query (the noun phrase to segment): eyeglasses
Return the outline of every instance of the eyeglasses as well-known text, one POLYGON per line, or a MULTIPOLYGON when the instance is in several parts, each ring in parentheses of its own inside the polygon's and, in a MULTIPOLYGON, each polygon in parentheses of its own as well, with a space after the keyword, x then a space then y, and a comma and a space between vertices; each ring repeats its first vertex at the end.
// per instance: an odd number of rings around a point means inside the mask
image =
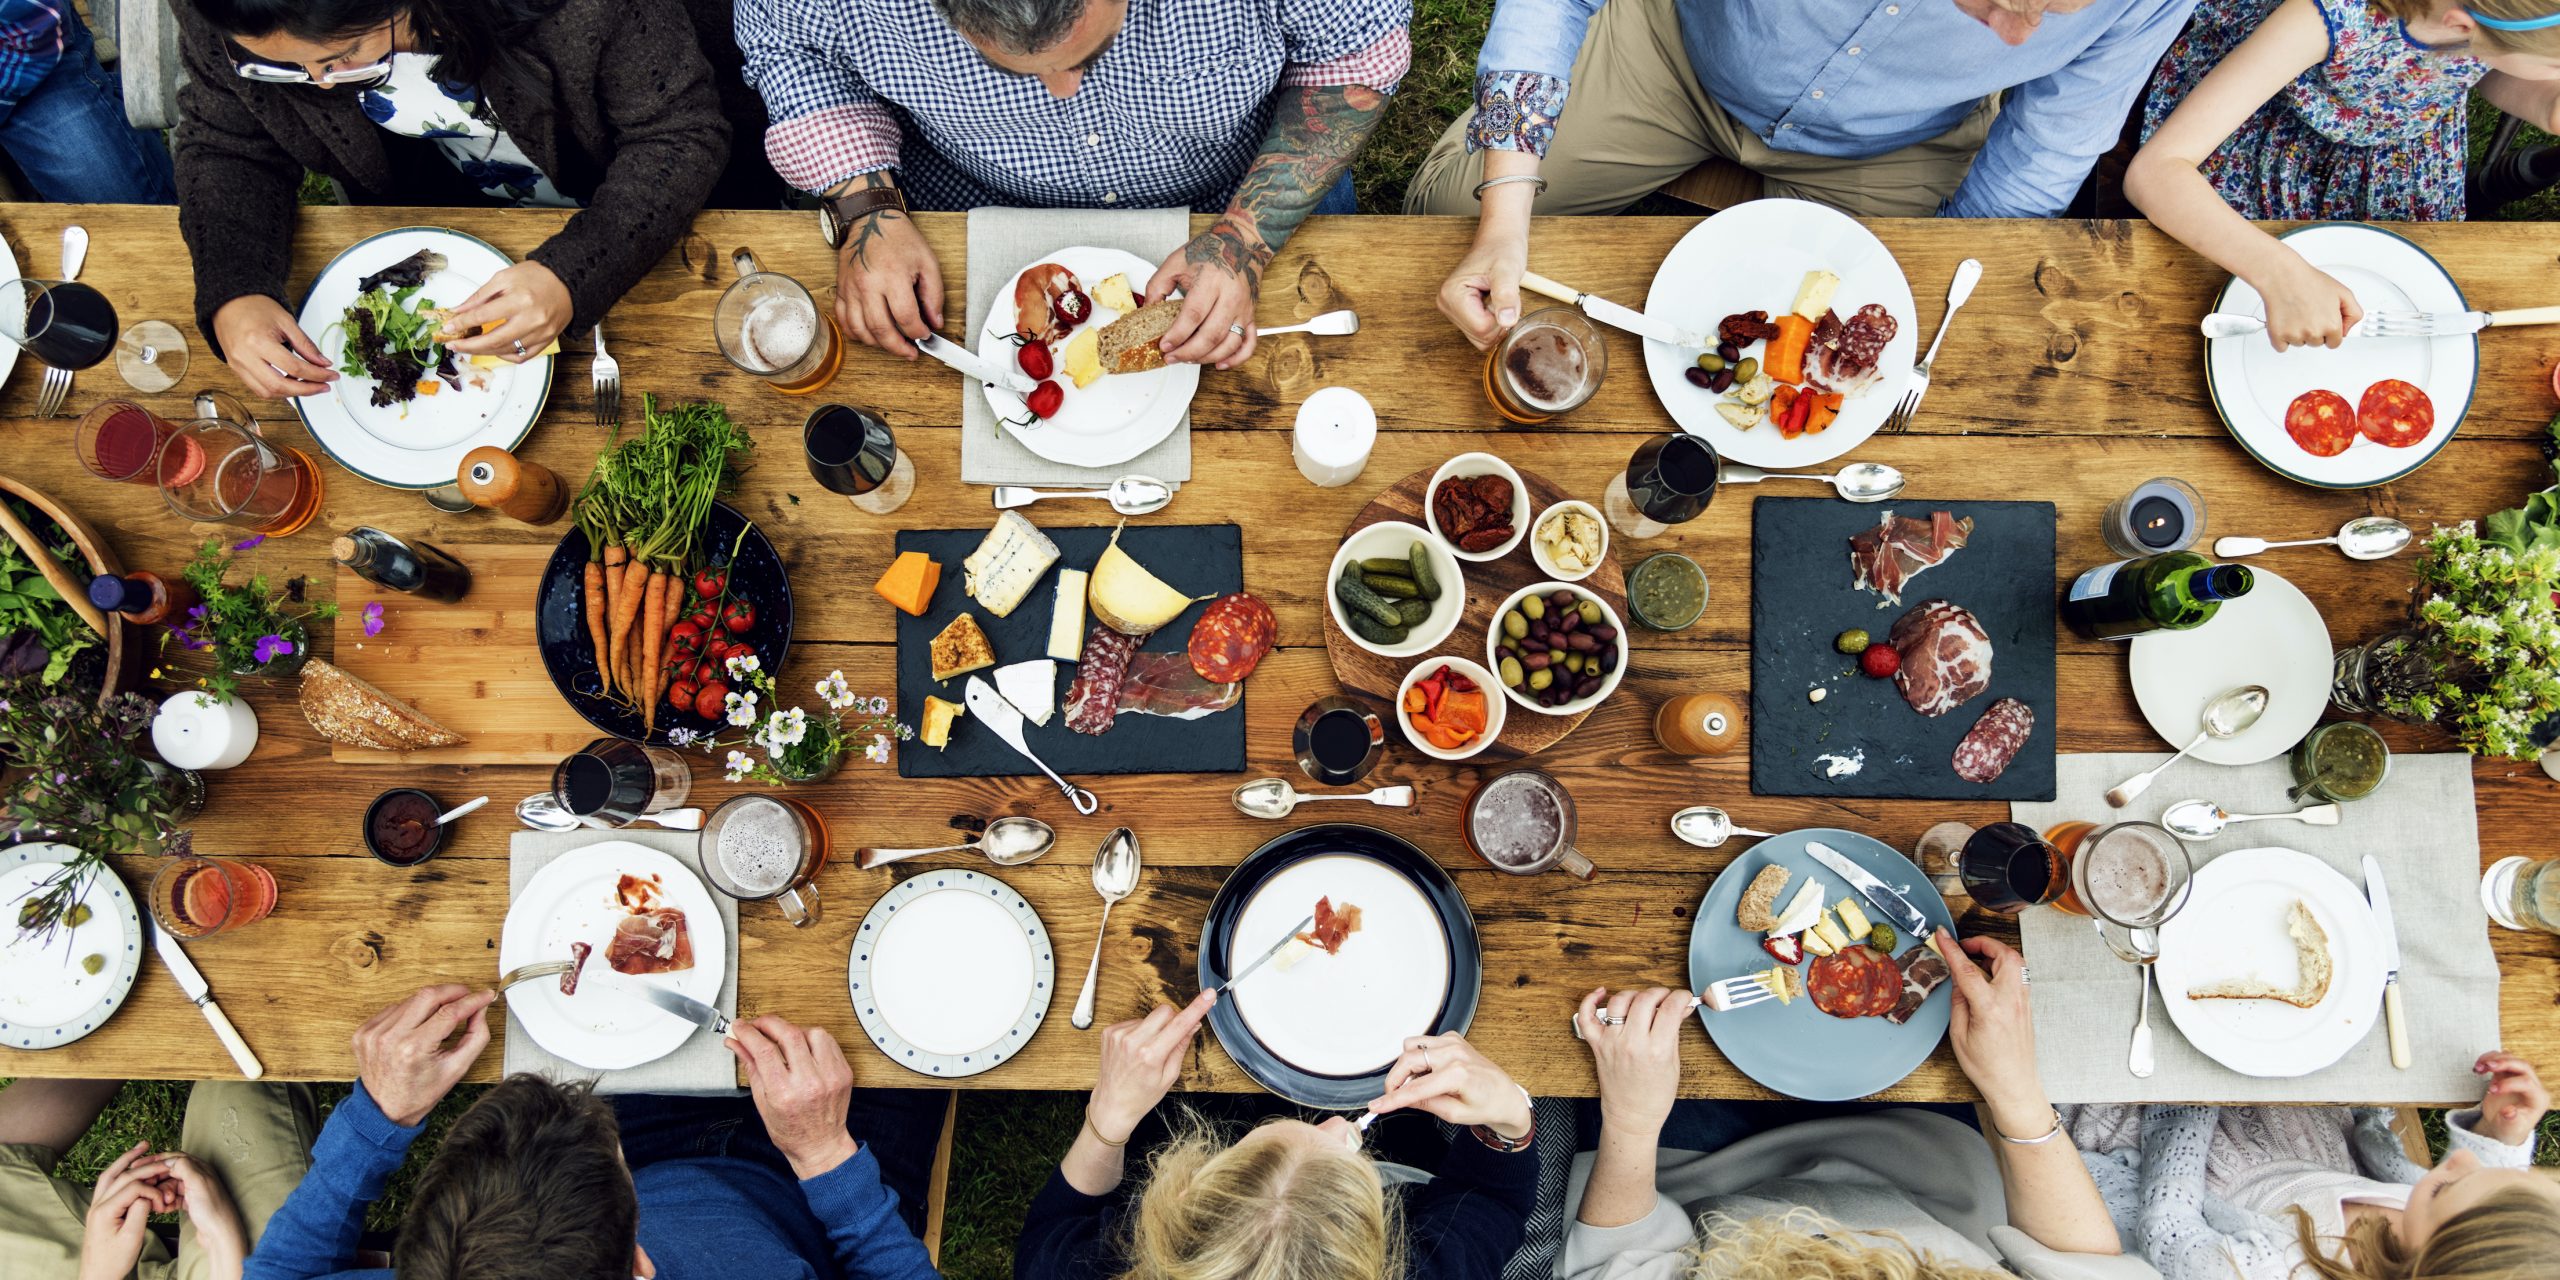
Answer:
POLYGON ((317 84, 331 87, 354 83, 373 83, 387 78, 391 72, 391 60, 387 57, 381 61, 364 67, 325 72, 316 79, 302 68, 250 61, 235 62, 236 73, 242 78, 256 82, 272 84, 317 84))

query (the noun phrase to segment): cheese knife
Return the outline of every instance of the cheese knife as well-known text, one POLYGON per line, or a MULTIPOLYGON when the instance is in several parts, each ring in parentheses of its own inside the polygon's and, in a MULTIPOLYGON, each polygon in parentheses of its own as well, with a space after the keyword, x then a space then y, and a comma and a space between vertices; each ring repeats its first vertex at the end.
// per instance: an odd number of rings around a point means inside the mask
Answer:
POLYGON ((730 1035, 731 1020, 717 1007, 658 984, 636 981, 615 981, 611 985, 614 990, 644 1001, 661 1010, 726 1038, 730 1035))
POLYGON ((186 954, 176 939, 165 932, 154 918, 145 912, 142 925, 150 935, 153 947, 187 999, 200 1010, 245 1077, 254 1080, 263 1076, 264 1067, 212 996, 208 982, 186 954))
POLYGON ((1222 995, 1233 990, 1244 979, 1258 970, 1275 957, 1291 942, 1297 940, 1300 934, 1314 927, 1315 919, 1311 913, 1242 970, 1229 978, 1217 989, 1222 995))
POLYGON ((925 337, 915 340, 918 349, 979 382, 999 386, 1018 395, 1028 395, 1037 384, 1024 374, 998 367, 982 359, 974 352, 936 333, 928 333, 925 337))
POLYGON ((1098 801, 1091 791, 1071 785, 1028 748, 1024 729, 1025 717, 980 676, 971 675, 966 686, 964 697, 969 712, 1013 749, 1040 769, 1061 790, 1079 814, 1090 815, 1098 811, 1098 801))
POLYGON ((1592 320, 1677 348, 1688 350, 1705 350, 1713 347, 1701 335, 1651 317, 1642 312, 1573 288, 1533 272, 1524 272, 1520 282, 1522 288, 1575 306, 1592 320))
POLYGON ((2395 1068, 2407 1070, 2412 1060, 2406 1030, 2399 982, 2401 955, 2389 893, 2380 864, 2373 855, 2363 857, 2364 880, 2369 902, 2378 924, 2385 977, 2383 998, 2391 1061, 2395 1068))
POLYGON ((1818 862, 1845 880, 1864 898, 1886 916, 1915 943, 1926 942, 1935 932, 1926 915, 1905 897, 1866 869, 1839 852, 1819 842, 1808 842, 1806 852, 1818 862))

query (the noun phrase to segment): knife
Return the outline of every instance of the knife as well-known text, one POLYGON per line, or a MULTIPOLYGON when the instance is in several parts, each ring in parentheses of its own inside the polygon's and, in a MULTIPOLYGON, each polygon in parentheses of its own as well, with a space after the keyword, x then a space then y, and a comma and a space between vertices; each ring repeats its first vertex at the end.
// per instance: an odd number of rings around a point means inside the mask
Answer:
POLYGON ((2370 906, 2379 925, 2385 981, 2383 997, 2391 1061, 2395 1068, 2408 1069, 2411 1055, 2404 1019, 2399 981, 2401 955, 2389 894, 2381 866, 2375 857, 2367 854, 2363 859, 2364 880, 2370 906))
POLYGON ((1711 347, 1701 335, 1653 318, 1639 311, 1573 288, 1533 272, 1524 272, 1520 282, 1522 288, 1574 305, 1592 320, 1677 348, 1702 351, 1711 347))
POLYGON ((1025 717, 982 678, 972 674, 966 686, 964 697, 969 712, 1018 753, 1035 765, 1055 783, 1080 815, 1090 815, 1098 811, 1098 801, 1090 791, 1069 784, 1028 748, 1024 731, 1025 717))
POLYGON ((616 981, 610 984, 614 990, 642 1000, 666 1012, 710 1031, 725 1038, 730 1034, 731 1020, 717 1007, 656 984, 636 981, 616 981))
POLYGON ((1020 395, 1028 395, 1037 385, 1024 374, 1000 368, 985 361, 972 351, 936 333, 928 333, 925 337, 915 340, 917 347, 926 354, 982 383, 996 385, 1020 395))
POLYGON ((1229 978, 1217 989, 1222 995, 1233 990, 1242 980, 1256 971, 1272 959, 1301 933, 1314 927, 1315 917, 1311 914, 1290 930, 1256 959, 1239 972, 1229 978))
POLYGON ((1868 902, 1882 912, 1913 941, 1924 943, 1936 933, 1927 917, 1913 903, 1861 866, 1835 850, 1819 842, 1808 842, 1806 852, 1824 866, 1847 881, 1868 902))
POLYGON ((150 933, 153 947, 185 995, 202 1013, 245 1077, 254 1080, 263 1076, 263 1066, 212 996, 209 984, 175 939, 168 934, 146 913, 143 918, 144 929, 150 933))

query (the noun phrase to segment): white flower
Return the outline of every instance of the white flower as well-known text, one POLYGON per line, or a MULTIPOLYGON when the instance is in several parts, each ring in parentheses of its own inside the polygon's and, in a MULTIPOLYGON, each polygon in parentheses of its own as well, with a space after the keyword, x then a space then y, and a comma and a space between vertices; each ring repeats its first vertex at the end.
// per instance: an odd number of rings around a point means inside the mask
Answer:
POLYGON ((725 719, 730 725, 742 727, 755 723, 757 718, 758 694, 753 690, 729 692, 724 702, 725 719))
POLYGON ((841 711, 858 701, 841 670, 835 670, 816 685, 816 690, 830 709, 841 711))
POLYGON ((754 769, 754 760, 744 751, 733 749, 728 752, 726 760, 727 773, 726 780, 733 783, 744 780, 754 769))
POLYGON ((872 697, 863 705, 862 709, 865 714, 876 716, 886 714, 890 708, 886 697, 872 697))
POLYGON ((803 708, 793 707, 786 710, 773 713, 767 723, 766 732, 774 747, 787 747, 799 744, 805 736, 807 727, 807 717, 803 708))
POLYGON ((890 738, 884 734, 876 734, 871 744, 865 751, 865 759, 874 764, 885 765, 890 762, 892 747, 890 738))
POLYGON ((726 669, 733 678, 741 677, 760 670, 760 658, 751 652, 731 656, 726 662, 726 669))
POLYGON ((698 736, 694 730, 682 727, 671 728, 668 737, 668 746, 680 750, 691 746, 698 736))
POLYGON ((771 754, 778 749, 771 735, 771 726, 768 724, 757 728, 750 738, 751 744, 771 754))

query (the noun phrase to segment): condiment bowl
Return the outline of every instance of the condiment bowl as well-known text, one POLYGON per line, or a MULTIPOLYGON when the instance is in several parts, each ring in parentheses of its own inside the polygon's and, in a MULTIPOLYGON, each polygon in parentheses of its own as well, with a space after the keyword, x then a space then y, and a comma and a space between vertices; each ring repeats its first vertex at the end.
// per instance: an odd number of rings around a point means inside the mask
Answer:
POLYGON ((1503 688, 1513 703, 1536 713, 1561 716, 1581 713, 1606 700, 1618 687, 1625 674, 1630 656, 1626 624, 1617 611, 1596 593, 1569 583, 1541 580, 1509 595, 1492 612, 1485 645, 1488 669, 1498 673, 1500 665, 1499 647, 1505 642, 1501 619, 1530 596, 1547 596, 1559 590, 1571 590, 1576 597, 1597 602, 1605 624, 1617 632, 1607 647, 1615 649, 1615 661, 1595 693, 1554 706, 1543 705, 1530 697, 1525 684, 1517 690, 1502 685, 1497 673, 1494 683, 1503 688))
POLYGON ((1490 671, 1475 662, 1455 656, 1435 655, 1424 659, 1410 670, 1399 685, 1394 704, 1396 721, 1413 747, 1431 757, 1443 761, 1463 761, 1480 753, 1497 740, 1506 722, 1508 699, 1499 693, 1499 681, 1490 671), (1405 708, 1406 694, 1443 666, 1475 683, 1487 695, 1486 728, 1463 748, 1451 752, 1434 746, 1412 724, 1405 708))
POLYGON ((1401 658, 1427 652, 1442 643, 1455 629, 1465 611, 1466 591, 1462 564, 1447 543, 1419 526, 1399 521, 1383 521, 1355 531, 1340 546, 1328 567, 1321 590, 1335 627, 1362 650, 1384 657, 1401 658), (1413 543, 1423 543, 1442 592, 1439 599, 1432 602, 1432 612, 1399 643, 1384 646, 1365 639, 1352 629, 1334 587, 1345 566, 1367 558, 1407 557, 1413 543))
POLYGON ((1428 527, 1458 558, 1473 562, 1485 562, 1499 559, 1516 549, 1529 530, 1531 509, 1525 486, 1518 472, 1500 458, 1485 452, 1467 452, 1452 458, 1435 471, 1424 493, 1423 509, 1428 527), (1440 528, 1433 507, 1432 497, 1444 481, 1452 478, 1481 476, 1487 474, 1501 475, 1512 485, 1512 534, 1509 539, 1486 551, 1472 552, 1458 549, 1455 539, 1440 528))
POLYGON ((1607 521, 1597 508, 1586 502, 1568 499, 1549 506, 1532 521, 1529 542, 1536 566, 1551 578, 1566 583, 1578 582, 1591 575, 1607 558, 1610 550, 1611 532, 1607 521), (1597 527, 1600 537, 1600 545, 1590 564, 1576 572, 1567 572, 1563 566, 1554 561, 1537 534, 1549 519, 1567 512, 1574 512, 1586 516, 1597 527))
POLYGON ((429 860, 439 853, 450 827, 435 824, 435 818, 443 812, 444 806, 431 794, 415 788, 400 787, 383 791, 366 809, 361 830, 368 852, 385 864, 410 869, 429 860), (375 816, 388 804, 403 797, 414 797, 423 802, 429 841, 424 851, 412 857, 400 857, 383 847, 374 837, 375 816))

